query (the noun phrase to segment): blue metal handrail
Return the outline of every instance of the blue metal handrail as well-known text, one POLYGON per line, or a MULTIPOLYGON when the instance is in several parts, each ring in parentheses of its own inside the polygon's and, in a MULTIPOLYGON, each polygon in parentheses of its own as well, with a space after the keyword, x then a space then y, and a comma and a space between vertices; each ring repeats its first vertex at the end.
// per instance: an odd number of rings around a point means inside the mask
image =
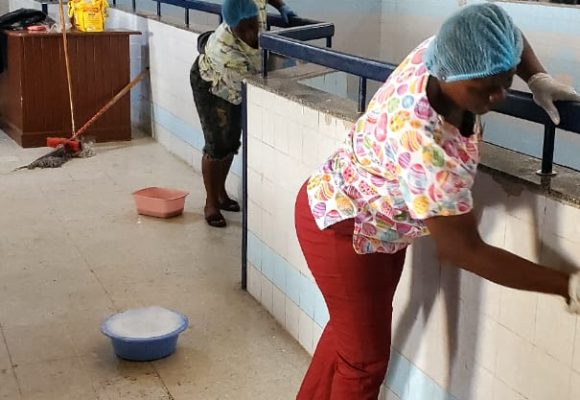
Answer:
MULTIPOLYGON (((396 66, 392 64, 344 53, 336 50, 317 47, 300 41, 277 32, 262 33, 260 40, 260 45, 263 51, 316 64, 358 76, 360 80, 358 107, 359 112, 363 112, 366 106, 366 83, 368 79, 383 82, 393 72, 396 66)), ((510 91, 507 100, 497 107, 494 111, 517 118, 541 124, 545 127, 543 147, 542 167, 538 174, 548 176, 553 174, 553 158, 556 127, 549 118, 545 111, 535 104, 531 94, 519 91, 510 91)), ((559 103, 558 107, 561 115, 561 123, 558 128, 573 132, 580 133, 580 103, 559 103)), ((308 30, 310 26, 302 29, 308 30)), ((262 72, 267 75, 267 70, 262 72)))

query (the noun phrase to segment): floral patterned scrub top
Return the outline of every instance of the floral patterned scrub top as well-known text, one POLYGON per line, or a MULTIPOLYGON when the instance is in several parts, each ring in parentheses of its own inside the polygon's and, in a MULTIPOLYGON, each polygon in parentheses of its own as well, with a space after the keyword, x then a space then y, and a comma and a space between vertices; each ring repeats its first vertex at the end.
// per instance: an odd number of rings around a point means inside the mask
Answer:
POLYGON ((357 253, 394 253, 405 248, 416 238, 430 234, 423 221, 429 217, 460 215, 471 211, 473 204, 471 191, 479 159, 478 143, 481 135, 478 123, 473 135, 468 138, 462 136, 457 128, 447 123, 430 105, 426 92, 429 75, 423 61, 424 54, 432 38, 428 39, 410 54, 397 68, 370 102, 368 109, 349 133, 347 139, 310 179, 307 186, 310 207, 319 229, 323 229, 343 220, 354 219, 353 245, 357 253))

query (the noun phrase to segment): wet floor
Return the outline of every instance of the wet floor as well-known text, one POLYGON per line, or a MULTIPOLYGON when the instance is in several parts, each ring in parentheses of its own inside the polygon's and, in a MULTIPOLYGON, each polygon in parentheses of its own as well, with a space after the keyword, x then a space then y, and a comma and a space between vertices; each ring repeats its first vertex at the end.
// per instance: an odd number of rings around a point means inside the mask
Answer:
POLYGON ((128 143, 99 146, 95 158, 72 160, 60 169, 8 172, 47 151, 43 149, 24 150, 0 133, 0 350, 0 400, 125 400, 292 399, 307 365, 309 356, 247 293, 240 290, 240 217, 234 214, 227 215, 231 226, 225 230, 209 229, 202 218, 203 193, 201 179, 186 165, 147 137, 128 143), (99 325, 106 316, 125 308, 158 305, 181 311, 189 317, 191 327, 180 338, 177 353, 169 358, 151 363, 129 363, 116 358, 107 339, 100 334, 99 325), (185 214, 171 221, 137 216, 130 192, 148 186, 168 186, 189 190, 185 214))

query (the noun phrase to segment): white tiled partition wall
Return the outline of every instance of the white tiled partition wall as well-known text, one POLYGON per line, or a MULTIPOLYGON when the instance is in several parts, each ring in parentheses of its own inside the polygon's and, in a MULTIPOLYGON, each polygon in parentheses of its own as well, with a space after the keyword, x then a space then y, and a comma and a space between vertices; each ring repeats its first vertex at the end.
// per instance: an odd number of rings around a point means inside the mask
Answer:
MULTIPOLYGON (((563 302, 553 297, 520 292, 504 288, 452 267, 439 265, 431 241, 425 238, 409 249, 405 271, 396 296, 393 330, 393 355, 382 398, 386 399, 563 400, 580 400, 580 319, 566 313, 563 302)), ((249 291, 312 354, 328 318, 328 312, 301 253, 294 230, 293 209, 296 194, 309 175, 333 150, 353 122, 338 119, 250 84, 248 91, 249 221, 249 291)), ((505 248, 531 260, 540 260, 550 265, 562 263, 555 254, 561 254, 574 262, 580 255, 579 209, 528 191, 523 187, 480 172, 475 189, 481 232, 486 242, 505 248)))

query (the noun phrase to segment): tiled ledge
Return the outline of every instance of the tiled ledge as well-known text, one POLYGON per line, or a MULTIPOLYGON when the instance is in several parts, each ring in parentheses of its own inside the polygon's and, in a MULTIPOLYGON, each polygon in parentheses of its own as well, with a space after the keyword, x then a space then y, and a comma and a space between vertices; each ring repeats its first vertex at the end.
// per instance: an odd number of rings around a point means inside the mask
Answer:
MULTIPOLYGON (((566 202, 580 209, 580 172, 560 166, 555 166, 558 175, 551 177, 542 177, 536 174, 540 167, 541 161, 536 158, 487 143, 483 143, 480 169, 490 174, 500 183, 513 183, 523 185, 531 191, 543 194, 556 200, 566 202)), ((323 67, 309 64, 304 64, 297 67, 271 72, 266 79, 256 75, 247 80, 252 84, 263 89, 321 112, 346 121, 356 122, 359 116, 356 110, 356 103, 350 100, 336 96, 300 83, 300 81, 329 73, 333 71, 323 67)))

